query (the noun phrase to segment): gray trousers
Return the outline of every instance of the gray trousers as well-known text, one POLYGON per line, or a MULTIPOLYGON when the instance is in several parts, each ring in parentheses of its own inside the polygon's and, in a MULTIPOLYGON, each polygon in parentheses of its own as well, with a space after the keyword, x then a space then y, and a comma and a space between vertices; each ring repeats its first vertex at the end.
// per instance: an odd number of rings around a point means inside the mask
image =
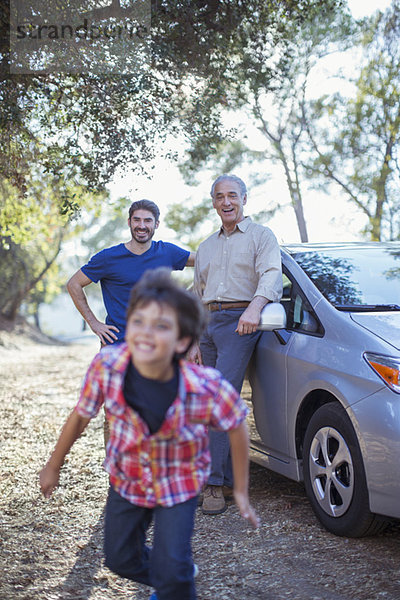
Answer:
MULTIPOLYGON (((240 394, 247 366, 255 346, 261 334, 260 330, 240 337, 235 331, 239 319, 244 310, 244 308, 218 311, 210 313, 210 319, 206 330, 200 341, 200 348, 204 365, 214 367, 220 371, 225 378, 240 394)), ((211 473, 208 481, 209 485, 225 485, 229 487, 233 487, 233 477, 228 433, 210 430, 211 473)))

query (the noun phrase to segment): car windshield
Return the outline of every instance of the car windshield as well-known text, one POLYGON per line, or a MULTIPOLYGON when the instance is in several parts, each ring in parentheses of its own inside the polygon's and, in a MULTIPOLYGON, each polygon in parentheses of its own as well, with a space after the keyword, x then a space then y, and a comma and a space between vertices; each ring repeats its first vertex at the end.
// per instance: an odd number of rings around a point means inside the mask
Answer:
POLYGON ((291 254, 326 298, 337 308, 343 310, 400 310, 400 248, 396 247, 378 246, 343 247, 301 252, 294 252, 291 254))

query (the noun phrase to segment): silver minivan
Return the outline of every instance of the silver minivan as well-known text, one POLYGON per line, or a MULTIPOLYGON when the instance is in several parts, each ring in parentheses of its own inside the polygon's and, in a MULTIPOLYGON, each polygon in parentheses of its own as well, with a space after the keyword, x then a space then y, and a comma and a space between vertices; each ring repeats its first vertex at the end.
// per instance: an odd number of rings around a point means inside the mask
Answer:
POLYGON ((263 311, 260 326, 263 331, 249 367, 255 427, 250 441, 251 459, 295 481, 303 481, 314 512, 322 524, 334 534, 352 537, 371 535, 383 529, 388 519, 400 516, 400 243, 361 243, 301 244, 282 247, 283 295, 281 304, 268 304, 263 311))

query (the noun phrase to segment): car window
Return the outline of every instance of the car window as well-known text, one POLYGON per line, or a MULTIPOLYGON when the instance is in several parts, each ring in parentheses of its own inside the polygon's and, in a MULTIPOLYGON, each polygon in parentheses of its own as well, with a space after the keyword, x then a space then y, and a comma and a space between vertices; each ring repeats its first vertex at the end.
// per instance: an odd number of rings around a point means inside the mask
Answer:
POLYGON ((398 305, 400 296, 400 251, 395 248, 378 247, 341 248, 341 247, 317 251, 296 252, 292 255, 298 263, 329 302, 338 308, 372 306, 398 305))
POLYGON ((322 327, 316 315, 307 299, 297 283, 287 272, 283 272, 283 293, 281 302, 285 309, 287 317, 287 322, 286 329, 298 331, 311 334, 322 334, 322 327))

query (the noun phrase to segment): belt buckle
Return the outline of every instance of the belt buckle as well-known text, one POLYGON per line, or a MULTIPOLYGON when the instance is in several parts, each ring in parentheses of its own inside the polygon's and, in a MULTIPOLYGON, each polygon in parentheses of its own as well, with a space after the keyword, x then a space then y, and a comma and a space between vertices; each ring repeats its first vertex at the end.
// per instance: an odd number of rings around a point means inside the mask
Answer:
POLYGON ((213 301, 215 302, 210 302, 207 306, 209 311, 212 312, 217 311, 221 311, 222 309, 222 304, 221 302, 217 302, 213 301))

